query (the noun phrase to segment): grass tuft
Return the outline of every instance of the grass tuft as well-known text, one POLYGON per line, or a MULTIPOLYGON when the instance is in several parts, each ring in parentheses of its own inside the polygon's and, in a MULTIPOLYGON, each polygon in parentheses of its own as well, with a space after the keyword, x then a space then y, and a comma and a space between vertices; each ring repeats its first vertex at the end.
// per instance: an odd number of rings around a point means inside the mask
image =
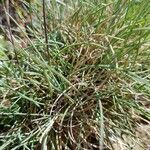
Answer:
POLYGON ((0 43, 0 86, 0 149, 7 149, 11 150, 24 149, 74 149, 113 149, 113 143, 119 138, 123 138, 123 135, 127 135, 132 138, 136 138, 135 131, 135 127, 141 122, 149 123, 150 115, 148 108, 150 95, 150 70, 149 66, 150 62, 149 39, 149 23, 150 12, 148 0, 137 0, 127 1, 117 0, 113 1, 109 0, 96 1, 82 0, 69 0, 64 2, 52 0, 50 3, 45 2, 44 19, 42 13, 42 3, 38 2, 23 4, 30 8, 29 13, 33 13, 32 24, 27 25, 25 30, 20 23, 16 21, 10 15, 9 17, 16 25, 20 32, 19 36, 14 35, 15 47, 15 51, 11 51, 11 44, 5 43, 4 41, 0 43), (15 58, 16 52, 19 65, 16 65, 15 58), (10 53, 12 60, 8 57, 10 53), (43 20, 45 20, 45 24, 43 26, 43 20), (46 33, 44 36, 44 28, 46 33))

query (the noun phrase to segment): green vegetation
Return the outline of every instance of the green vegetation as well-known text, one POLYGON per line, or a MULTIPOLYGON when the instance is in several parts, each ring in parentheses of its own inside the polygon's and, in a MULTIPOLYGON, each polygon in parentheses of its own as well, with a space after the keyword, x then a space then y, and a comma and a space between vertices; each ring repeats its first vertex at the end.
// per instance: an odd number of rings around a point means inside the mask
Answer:
MULTIPOLYGON (((26 3, 28 14, 33 14, 30 19, 30 23, 25 30, 18 21, 16 21, 8 14, 9 18, 17 27, 19 34, 13 34, 13 44, 3 39, 2 34, 0 38, 0 130, 0 149, 17 150, 22 149, 26 150, 35 149, 52 149, 56 150, 63 149, 69 150, 94 149, 113 149, 113 142, 127 134, 131 138, 135 139, 135 128, 141 121, 148 122, 150 118, 150 113, 144 104, 149 103, 150 95, 150 48, 149 34, 150 32, 150 5, 149 0, 75 0, 64 2, 51 0, 51 3, 45 2, 46 14, 46 28, 43 22, 44 18, 42 13, 43 7, 40 2, 26 3)), ((18 15, 23 21, 23 12, 18 15)))

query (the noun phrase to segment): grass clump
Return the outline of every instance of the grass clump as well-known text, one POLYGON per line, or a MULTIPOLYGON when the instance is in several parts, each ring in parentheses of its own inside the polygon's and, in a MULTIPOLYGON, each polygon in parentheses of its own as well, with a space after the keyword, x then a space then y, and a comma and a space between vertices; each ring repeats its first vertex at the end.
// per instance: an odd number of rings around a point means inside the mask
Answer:
MULTIPOLYGON (((148 0, 138 1, 134 0, 130 1, 124 1, 120 0, 114 1, 106 0, 98 1, 88 1, 90 0, 59 2, 52 0, 51 3, 45 3, 47 14, 46 20, 47 24, 46 34, 44 35, 43 17, 41 13, 42 5, 40 2, 30 5, 30 8, 34 14, 34 19, 31 26, 27 26, 28 36, 19 23, 15 22, 23 36, 23 41, 19 38, 19 42, 27 41, 29 43, 24 47, 14 45, 18 58, 18 63, 13 59, 16 53, 12 52, 12 59, 8 59, 9 50, 7 44, 3 49, 7 61, 2 60, 0 68, 0 97, 1 101, 0 112, 1 123, 0 140, 1 149, 78 149, 113 149, 113 143, 118 137, 120 138, 125 134, 135 137, 135 127, 140 121, 138 118, 145 122, 149 122, 150 114, 143 104, 149 103, 150 84, 149 71, 149 65, 150 61, 149 56, 149 16, 149 5, 148 0), (47 36, 47 41, 45 44, 45 36, 47 36), (48 52, 47 54, 46 45, 48 46, 48 52)), ((14 35, 16 42, 18 38, 14 35)))

